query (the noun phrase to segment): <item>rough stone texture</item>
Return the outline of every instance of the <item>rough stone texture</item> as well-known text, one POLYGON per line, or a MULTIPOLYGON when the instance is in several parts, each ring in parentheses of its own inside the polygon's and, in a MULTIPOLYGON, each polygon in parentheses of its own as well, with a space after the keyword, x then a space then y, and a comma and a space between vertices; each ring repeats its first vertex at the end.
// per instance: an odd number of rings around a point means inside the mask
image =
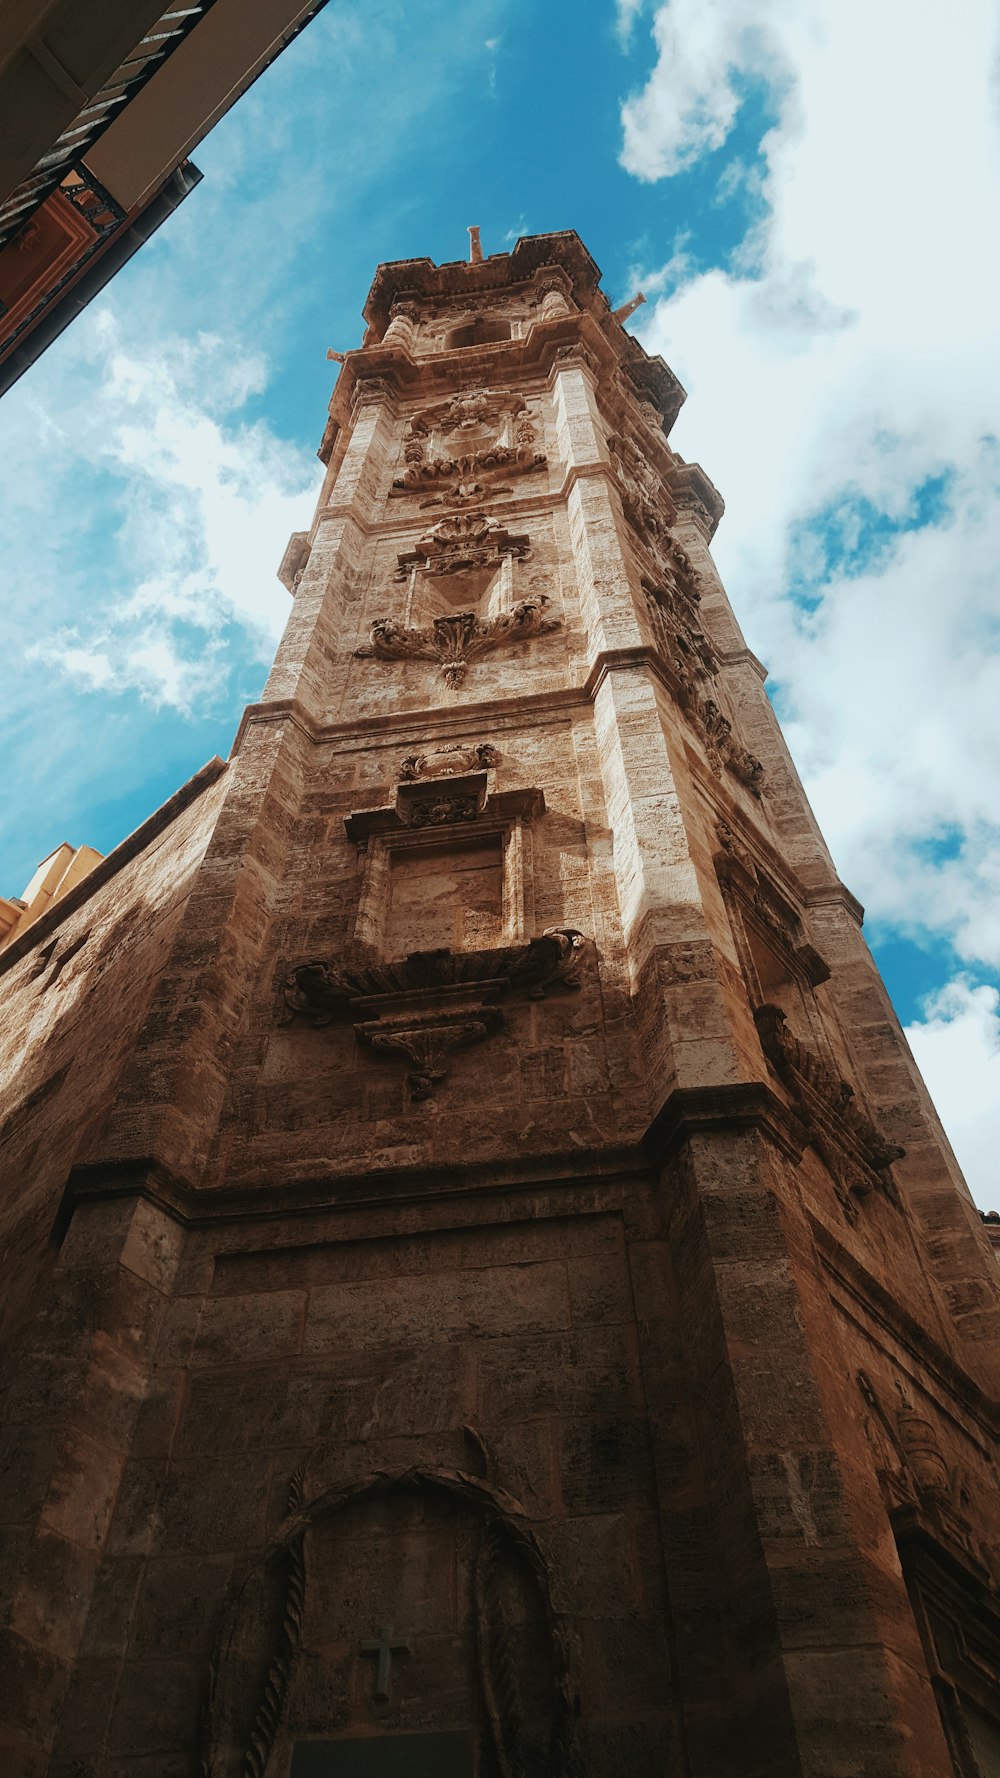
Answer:
POLYGON ((0 1475, 6 1627, 0 1682, 3 1772, 15 1778, 287 1778, 296 1744, 467 1733, 478 1778, 792 1778, 983 1778, 997 1708, 996 1267, 802 789, 707 549, 722 501, 666 441, 684 391, 613 319, 585 248, 566 233, 469 265, 383 265, 369 297, 367 342, 343 367, 321 452, 329 469, 312 531, 292 540, 282 569, 295 601, 262 702, 247 709, 235 746, 4 954, 6 1397, 0 1475), (385 1697, 364 1641, 398 1640, 385 1697))

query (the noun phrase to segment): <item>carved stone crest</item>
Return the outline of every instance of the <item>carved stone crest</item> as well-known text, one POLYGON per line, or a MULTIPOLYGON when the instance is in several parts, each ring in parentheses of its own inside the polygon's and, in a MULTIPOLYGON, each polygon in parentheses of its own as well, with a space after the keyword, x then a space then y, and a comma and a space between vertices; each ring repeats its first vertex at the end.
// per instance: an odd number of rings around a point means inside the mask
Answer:
POLYGON ((451 777, 469 772, 475 772, 495 767, 499 763, 500 753, 490 743, 479 743, 469 747, 458 745, 425 753, 413 753, 401 761, 398 770, 399 779, 405 783, 425 778, 451 777))
POLYGON ((526 474, 544 467, 547 458, 538 448, 535 427, 523 398, 505 391, 482 389, 462 394, 424 410, 412 418, 404 442, 405 470, 393 483, 394 496, 423 490, 434 494, 425 504, 464 504, 491 489, 501 493, 499 483, 506 476, 526 474), (432 432, 442 439, 454 437, 459 447, 429 456, 427 442, 432 432))

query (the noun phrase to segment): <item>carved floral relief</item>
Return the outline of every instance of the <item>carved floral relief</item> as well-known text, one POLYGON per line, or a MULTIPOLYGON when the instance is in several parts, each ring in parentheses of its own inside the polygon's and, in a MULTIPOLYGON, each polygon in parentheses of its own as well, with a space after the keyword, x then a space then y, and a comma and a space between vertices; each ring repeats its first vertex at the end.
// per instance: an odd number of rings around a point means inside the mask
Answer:
POLYGON ((423 504, 468 504, 488 491, 501 492, 504 478, 533 472, 546 466, 546 455, 538 449, 535 426, 523 398, 506 391, 482 389, 458 395, 421 411, 411 419, 404 441, 405 470, 393 481, 393 495, 425 491, 434 496, 423 504), (429 440, 433 437, 454 442, 456 447, 431 454, 429 440))

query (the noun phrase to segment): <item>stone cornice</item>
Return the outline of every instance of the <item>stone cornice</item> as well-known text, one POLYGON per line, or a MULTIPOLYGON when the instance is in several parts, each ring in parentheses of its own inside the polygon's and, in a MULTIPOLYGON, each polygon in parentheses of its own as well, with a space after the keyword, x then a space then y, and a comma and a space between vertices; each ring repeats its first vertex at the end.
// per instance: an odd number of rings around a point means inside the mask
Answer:
MULTIPOLYGON (((617 376, 639 401, 651 401, 663 415, 662 435, 649 434, 648 447, 653 456, 663 450, 662 473, 676 479, 690 467, 677 464, 665 442, 687 393, 662 358, 649 358, 635 339, 608 328, 609 312, 602 297, 603 312, 575 312, 546 319, 535 316, 523 337, 414 357, 402 342, 368 344, 346 355, 331 398, 328 423, 317 455, 328 464, 340 429, 349 426, 366 384, 375 385, 372 398, 396 404, 404 401, 430 404, 461 387, 481 383, 496 387, 519 387, 533 375, 548 376, 558 367, 560 354, 579 348, 592 359, 592 374, 603 398, 617 376)), ((711 489, 721 516, 721 497, 711 489)), ((700 469, 701 484, 713 488, 700 469)))
POLYGON ((798 1125, 782 1101, 763 1083, 749 1081, 707 1089, 675 1089, 640 1140, 543 1156, 401 1167, 284 1180, 278 1185, 197 1187, 151 1157, 88 1162, 75 1167, 68 1178, 58 1228, 64 1231, 78 1203, 133 1196, 147 1199, 185 1226, 276 1220, 363 1205, 369 1207, 467 1196, 478 1201, 487 1193, 545 1191, 623 1183, 636 1175, 653 1182, 658 1170, 690 1135, 718 1129, 760 1129, 794 1160, 801 1154, 798 1125))

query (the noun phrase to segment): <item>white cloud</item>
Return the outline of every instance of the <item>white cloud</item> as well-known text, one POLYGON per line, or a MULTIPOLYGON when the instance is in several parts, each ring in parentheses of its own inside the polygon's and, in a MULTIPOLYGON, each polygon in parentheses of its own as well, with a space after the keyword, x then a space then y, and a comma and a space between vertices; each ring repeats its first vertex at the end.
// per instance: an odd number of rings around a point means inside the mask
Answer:
MULTIPOLYGON (((721 147, 731 130, 742 102, 739 82, 753 76, 775 86, 786 79, 788 71, 780 30, 772 29, 772 14, 780 20, 786 9, 779 0, 720 0, 709 6, 702 0, 671 0, 657 9, 653 26, 658 61, 644 89, 625 103, 622 113, 624 133, 623 165, 640 178, 653 180, 680 172, 705 153, 721 147)), ((630 38, 638 6, 630 0, 619 0, 618 27, 621 37, 630 38)))
MULTIPOLYGON (((319 471, 306 453, 284 444, 262 425, 241 423, 240 409, 266 378, 260 357, 211 336, 158 339, 155 354, 143 355, 127 346, 111 310, 103 307, 78 324, 86 339, 83 373, 61 381, 61 402, 28 403, 38 425, 20 435, 20 454, 55 453, 61 482, 85 486, 102 477, 108 559, 101 599, 26 648, 25 659, 47 665, 86 691, 127 692, 186 713, 208 706, 226 687, 229 666, 221 642, 227 626, 239 626, 240 657, 268 661, 288 611, 288 600, 275 575, 281 539, 309 523, 319 471)), ((10 591, 24 597, 29 588, 17 580, 38 575, 39 552, 15 551, 10 591)))
POLYGON ((645 0, 617 0, 616 9, 616 33, 622 48, 627 49, 631 43, 635 24, 643 9, 645 0))
MULTIPOLYGON (((995 221, 1000 200, 996 75, 997 20, 991 0, 969 0, 948 32, 933 9, 899 0, 669 0, 655 15, 657 62, 645 89, 623 107, 624 162, 643 179, 671 173, 727 138, 747 79, 766 79, 779 120, 761 142, 765 211, 728 269, 690 275, 636 321, 645 346, 666 356, 690 392, 671 442, 710 472, 729 503, 714 551, 749 640, 778 678, 787 733, 843 876, 877 917, 954 941, 963 957, 1000 964, 1000 822, 996 785, 995 713, 1000 704, 1000 648, 995 567, 1000 508, 996 391, 1000 386, 1000 248, 995 221), (827 569, 823 530, 869 517, 864 500, 884 515, 886 534, 875 559, 827 569), (935 475, 948 478, 942 509, 918 530, 889 531, 919 519, 917 489, 935 475), (806 571, 812 610, 792 598, 806 571)), ((725 188, 746 176, 721 172, 725 188)))
POLYGON ((925 1001, 924 1018, 908 1027, 905 1033, 977 1202, 984 1209, 1000 1208, 1000 1169, 998 1165, 997 1130, 1000 1120, 1000 991, 958 977, 925 1001))

